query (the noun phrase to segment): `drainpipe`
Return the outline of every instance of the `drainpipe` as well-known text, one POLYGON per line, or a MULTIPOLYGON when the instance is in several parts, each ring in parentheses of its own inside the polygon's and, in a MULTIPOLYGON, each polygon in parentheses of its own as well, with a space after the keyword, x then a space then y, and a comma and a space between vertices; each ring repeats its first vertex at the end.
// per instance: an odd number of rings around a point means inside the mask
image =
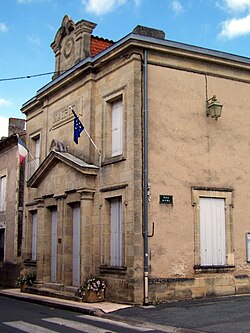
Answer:
POLYGON ((149 301, 148 292, 148 277, 149 279, 148 272, 148 77, 147 50, 144 50, 143 73, 143 128, 144 126, 143 135, 143 226, 144 248, 144 305, 148 305, 149 301))

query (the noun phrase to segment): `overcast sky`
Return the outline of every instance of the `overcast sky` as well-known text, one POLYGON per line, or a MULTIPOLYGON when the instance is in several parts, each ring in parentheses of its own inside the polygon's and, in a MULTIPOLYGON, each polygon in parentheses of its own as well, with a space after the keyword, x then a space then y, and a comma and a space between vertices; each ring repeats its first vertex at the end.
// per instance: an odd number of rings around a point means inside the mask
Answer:
POLYGON ((50 46, 65 14, 69 15, 75 22, 83 19, 91 21, 97 24, 93 34, 97 36, 117 41, 132 31, 138 24, 160 29, 165 31, 167 39, 248 57, 250 53, 250 0, 0 0, 0 42, 1 46, 0 59, 0 137, 7 134, 8 117, 14 117, 25 118, 20 111, 21 105, 34 96, 39 89, 51 80, 52 74, 42 75, 54 71, 54 54, 50 46), (35 77, 27 78, 27 76, 39 75, 35 77))

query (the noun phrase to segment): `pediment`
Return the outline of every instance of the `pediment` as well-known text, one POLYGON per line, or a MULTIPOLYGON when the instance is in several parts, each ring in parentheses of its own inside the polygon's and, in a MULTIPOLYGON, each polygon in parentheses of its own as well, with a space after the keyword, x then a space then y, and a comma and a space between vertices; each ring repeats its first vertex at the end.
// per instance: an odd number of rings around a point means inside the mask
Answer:
POLYGON ((66 152, 60 152, 52 150, 49 154, 34 173, 30 178, 27 183, 27 187, 34 187, 34 188, 38 187, 41 182, 53 169, 58 162, 63 163, 69 167, 87 176, 97 176, 99 168, 95 165, 86 163, 86 162, 71 154, 66 152))

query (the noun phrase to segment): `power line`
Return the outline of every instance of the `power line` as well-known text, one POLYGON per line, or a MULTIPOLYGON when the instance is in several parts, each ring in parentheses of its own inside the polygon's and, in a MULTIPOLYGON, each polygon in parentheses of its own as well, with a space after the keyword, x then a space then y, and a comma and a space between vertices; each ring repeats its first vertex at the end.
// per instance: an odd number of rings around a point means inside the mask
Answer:
POLYGON ((23 76, 8 78, 0 78, 0 82, 6 81, 10 81, 23 79, 27 79, 37 77, 48 75, 54 74, 58 73, 61 74, 66 71, 62 71, 60 72, 51 72, 38 74, 23 76))

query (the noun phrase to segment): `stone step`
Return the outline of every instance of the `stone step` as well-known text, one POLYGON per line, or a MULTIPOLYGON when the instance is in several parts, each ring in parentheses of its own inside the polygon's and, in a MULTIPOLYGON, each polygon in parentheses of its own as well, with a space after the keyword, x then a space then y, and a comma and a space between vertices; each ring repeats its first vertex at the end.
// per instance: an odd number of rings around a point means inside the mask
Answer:
POLYGON ((32 286, 28 286, 25 288, 25 292, 32 294, 34 294, 44 296, 58 298, 62 299, 75 301, 80 302, 82 302, 82 298, 77 296, 76 296, 74 292, 66 291, 59 291, 43 287, 39 288, 37 288, 32 286))

